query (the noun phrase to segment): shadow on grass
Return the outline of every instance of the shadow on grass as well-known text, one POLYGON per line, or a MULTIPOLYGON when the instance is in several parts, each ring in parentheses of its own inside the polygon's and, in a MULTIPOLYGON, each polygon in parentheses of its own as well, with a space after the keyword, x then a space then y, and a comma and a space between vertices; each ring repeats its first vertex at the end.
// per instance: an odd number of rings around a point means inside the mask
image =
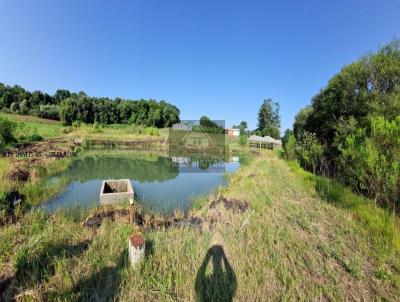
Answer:
POLYGON ((44 282, 55 273, 55 262, 56 258, 70 258, 78 256, 84 252, 89 247, 90 241, 86 240, 74 245, 63 244, 53 245, 49 245, 45 247, 42 253, 37 256, 33 256, 29 255, 30 251, 28 249, 20 253, 16 265, 16 274, 15 276, 18 284, 25 286, 33 285, 44 282))
POLYGON ((145 243, 145 258, 147 259, 153 256, 154 252, 154 241, 150 239, 151 240, 146 240, 145 243))
POLYGON ((198 302, 213 301, 232 301, 236 291, 237 283, 235 274, 225 254, 222 246, 218 245, 213 245, 208 251, 197 273, 195 284, 196 298, 198 302), (207 268, 211 260, 212 258, 212 274, 206 274, 207 268))
POLYGON ((51 293, 46 299, 48 301, 115 301, 117 296, 119 287, 122 279, 122 270, 127 266, 128 252, 126 248, 118 257, 115 265, 107 266, 92 274, 88 278, 83 278, 76 283, 71 289, 61 293, 55 292, 51 293))
POLYGON ((90 241, 84 241, 74 245, 63 244, 53 245, 47 245, 43 250, 43 252, 36 256, 32 251, 34 247, 26 247, 18 252, 16 263, 16 271, 15 275, 7 275, 0 278, 0 301, 15 301, 16 299, 17 289, 33 287, 45 282, 52 276, 55 274, 55 263, 57 258, 70 258, 78 256, 84 252, 90 246, 90 241))

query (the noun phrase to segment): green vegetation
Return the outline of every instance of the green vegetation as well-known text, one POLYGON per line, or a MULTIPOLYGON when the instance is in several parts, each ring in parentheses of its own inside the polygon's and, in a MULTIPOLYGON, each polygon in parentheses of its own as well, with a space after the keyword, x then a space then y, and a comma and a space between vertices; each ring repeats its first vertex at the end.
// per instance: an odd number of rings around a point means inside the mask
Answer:
POLYGON ((314 97, 311 105, 300 111, 295 120, 294 127, 295 148, 293 148, 293 138, 290 139, 290 145, 284 145, 287 156, 292 160, 294 152, 301 166, 309 170, 335 179, 349 186, 354 190, 372 198, 382 205, 395 209, 400 207, 400 49, 400 41, 396 40, 374 53, 370 54, 351 64, 346 66, 328 82, 327 86, 314 97))
POLYGON ((32 116, 25 116, 16 114, 12 114, 0 113, 0 118, 9 120, 14 122, 18 124, 22 129, 22 127, 29 131, 38 135, 44 138, 54 138, 60 135, 62 127, 60 123, 56 121, 40 118, 32 116))
POLYGON ((263 103, 260 108, 258 115, 258 127, 255 133, 261 136, 270 136, 279 140, 280 136, 280 126, 279 103, 274 102, 270 99, 265 99, 263 103))
POLYGON ((43 118, 57 120, 61 120, 64 125, 72 125, 74 121, 91 124, 96 122, 103 125, 114 124, 127 123, 159 128, 170 127, 174 123, 179 122, 179 109, 175 106, 163 101, 158 102, 154 100, 124 100, 120 98, 113 99, 89 97, 84 92, 72 93, 67 90, 57 90, 55 94, 51 95, 38 91, 30 92, 17 85, 11 87, 0 83, 0 110, 7 112, 32 115, 43 118))
POLYGON ((266 291, 270 300, 317 300, 322 297, 332 300, 347 300, 357 297, 367 300, 396 300, 400 293, 399 226, 397 219, 378 207, 370 200, 356 195, 335 182, 306 172, 297 165, 283 161, 273 151, 260 151, 257 157, 234 174, 227 175, 229 185, 197 200, 199 210, 191 214, 205 219, 201 228, 184 226, 144 231, 147 253, 138 271, 131 270, 127 258, 127 237, 139 228, 126 220, 105 218, 98 230, 87 229, 82 223, 89 214, 81 209, 58 211, 50 216, 40 211, 30 212, 23 221, 0 228, 0 270, 13 280, 12 286, 3 291, 3 297, 17 296, 23 300, 92 300, 100 296, 102 300, 137 301, 161 300, 166 301, 192 301, 206 293, 227 297, 232 296, 239 301, 264 300, 266 291), (197 281, 212 278, 212 266, 207 260, 210 254, 227 262, 231 269, 229 276, 221 275, 220 288, 208 282, 202 290, 197 281), (250 208, 242 213, 221 206, 210 208, 210 201, 220 197, 249 202, 250 208))

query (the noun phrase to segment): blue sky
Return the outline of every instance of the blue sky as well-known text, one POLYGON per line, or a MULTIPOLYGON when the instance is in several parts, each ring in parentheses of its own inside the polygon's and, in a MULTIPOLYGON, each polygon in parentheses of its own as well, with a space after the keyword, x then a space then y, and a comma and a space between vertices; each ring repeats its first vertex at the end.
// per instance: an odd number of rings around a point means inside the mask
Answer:
POLYGON ((10 85, 18 84, 29 90, 42 90, 52 94, 59 88, 85 92, 93 96, 164 99, 178 106, 183 119, 197 119, 203 114, 215 119, 225 119, 228 127, 245 119, 252 128, 256 127, 258 110, 264 98, 269 97, 281 104, 282 131, 292 125, 294 117, 340 68, 395 38, 400 38, 400 1, 217 1, 171 1, 110 1, 1 0, 0 5, 0 81, 10 85))

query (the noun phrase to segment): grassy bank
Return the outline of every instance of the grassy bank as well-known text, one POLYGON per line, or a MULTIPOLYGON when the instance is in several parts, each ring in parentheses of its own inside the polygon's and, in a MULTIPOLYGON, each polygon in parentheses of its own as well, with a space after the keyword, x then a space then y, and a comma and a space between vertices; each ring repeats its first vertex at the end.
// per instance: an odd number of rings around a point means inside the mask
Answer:
POLYGON ((204 218, 201 228, 186 226, 144 232, 147 249, 146 257, 138 271, 132 271, 127 264, 127 237, 138 228, 124 220, 105 219, 99 229, 89 229, 81 225, 88 213, 80 210, 58 211, 50 217, 40 212, 31 212, 24 220, 0 229, 0 268, 2 279, 9 278, 9 284, 2 296, 15 296, 23 300, 48 300, 71 301, 77 300, 128 301, 189 301, 210 296, 224 298, 232 296, 238 301, 273 300, 370 300, 379 299, 396 300, 400 293, 400 262, 398 245, 398 223, 393 221, 393 217, 376 207, 371 201, 363 199, 346 190, 332 185, 330 189, 295 166, 289 165, 272 152, 262 150, 261 154, 234 174, 229 176, 229 185, 198 201, 202 205, 193 215, 204 218), (210 201, 223 197, 229 200, 247 201, 250 206, 245 212, 234 211, 221 205, 210 207, 210 201), (216 278, 210 277, 214 260, 216 278), (355 199, 360 205, 351 207, 355 199), (361 205, 367 208, 363 215, 361 205))

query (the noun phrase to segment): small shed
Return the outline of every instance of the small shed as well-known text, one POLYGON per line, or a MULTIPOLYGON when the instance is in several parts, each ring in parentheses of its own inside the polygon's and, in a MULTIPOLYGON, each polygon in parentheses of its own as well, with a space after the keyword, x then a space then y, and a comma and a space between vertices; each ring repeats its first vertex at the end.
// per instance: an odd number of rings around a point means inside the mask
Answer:
POLYGON ((225 128, 227 129, 223 129, 225 130, 225 134, 226 134, 230 137, 239 137, 240 133, 240 129, 234 128, 225 128))

